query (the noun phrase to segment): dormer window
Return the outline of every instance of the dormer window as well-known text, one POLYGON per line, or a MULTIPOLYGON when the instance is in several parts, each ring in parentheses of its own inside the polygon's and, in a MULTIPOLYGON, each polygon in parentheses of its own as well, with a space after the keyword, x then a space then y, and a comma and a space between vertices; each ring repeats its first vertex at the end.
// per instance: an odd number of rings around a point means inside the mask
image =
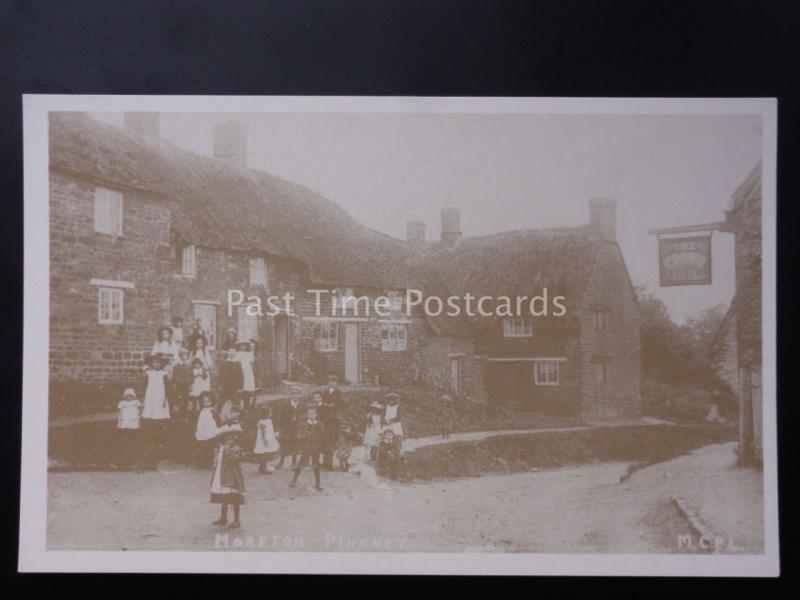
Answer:
POLYGON ((400 291, 394 290, 389 290, 386 295, 389 301, 389 309, 397 311, 402 310, 403 304, 403 295, 400 291))
POLYGON ((255 258, 250 258, 249 263, 249 275, 250 285, 253 287, 267 287, 267 266, 264 258, 260 257, 255 258))
POLYGON ((503 333, 505 338, 520 337, 532 337, 532 325, 530 319, 520 318, 508 318, 503 320, 503 333))

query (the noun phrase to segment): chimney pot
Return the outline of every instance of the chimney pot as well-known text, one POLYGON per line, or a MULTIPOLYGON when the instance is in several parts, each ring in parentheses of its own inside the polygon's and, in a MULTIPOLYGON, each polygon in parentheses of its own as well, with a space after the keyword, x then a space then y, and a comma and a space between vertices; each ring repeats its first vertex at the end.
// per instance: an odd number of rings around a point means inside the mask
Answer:
POLYGON ((462 233, 460 225, 460 212, 458 208, 450 207, 441 209, 441 241, 446 245, 450 246, 455 244, 461 237, 462 233))
POLYGON ((590 218, 590 225, 604 240, 616 241, 616 201, 612 199, 602 198, 594 198, 589 200, 590 218))
POLYGON ((418 243, 424 243, 426 240, 426 226, 425 222, 419 219, 413 219, 406 222, 407 238, 407 242, 418 243))
POLYGON ((160 116, 158 112, 125 112, 123 118, 124 128, 128 131, 144 137, 152 138, 156 139, 160 137, 160 116))
POLYGON ((214 126, 214 157, 218 159, 226 161, 242 168, 246 168, 246 155, 247 141, 246 128, 240 123, 232 120, 223 123, 219 123, 214 126))

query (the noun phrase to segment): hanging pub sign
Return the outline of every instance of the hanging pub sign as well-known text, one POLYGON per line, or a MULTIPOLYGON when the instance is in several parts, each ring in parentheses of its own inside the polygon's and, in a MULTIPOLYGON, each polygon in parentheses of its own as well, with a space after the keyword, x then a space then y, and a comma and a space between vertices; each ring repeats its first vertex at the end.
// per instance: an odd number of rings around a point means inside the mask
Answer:
POLYGON ((664 238, 659 237, 659 252, 660 282, 661 286, 695 285, 710 285, 712 280, 711 261, 711 234, 699 236, 664 238))

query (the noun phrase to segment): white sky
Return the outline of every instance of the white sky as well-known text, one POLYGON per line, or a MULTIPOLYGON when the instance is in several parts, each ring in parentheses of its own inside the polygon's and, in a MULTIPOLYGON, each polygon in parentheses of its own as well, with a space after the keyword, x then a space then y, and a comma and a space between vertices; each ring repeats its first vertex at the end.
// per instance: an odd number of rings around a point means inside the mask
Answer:
MULTIPOLYGON (((720 221, 729 197, 761 157, 761 124, 759 116, 700 116, 404 114, 279 114, 236 114, 234 118, 248 126, 248 165, 300 183, 339 203, 363 224, 397 237, 405 237, 405 223, 412 215, 426 220, 428 239, 438 239, 440 209, 445 206, 460 207, 463 235, 476 235, 516 229, 587 224, 589 197, 608 197, 618 200, 617 233, 634 284, 644 284, 664 300, 676 321, 719 302, 729 302, 733 294, 733 247, 731 234, 713 234, 713 285, 659 288, 656 238, 647 234, 648 229, 720 221)), ((161 136, 198 154, 212 155, 212 125, 228 118, 225 114, 161 113, 161 136)), ((97 118, 120 125, 121 114, 92 113, 97 118)))

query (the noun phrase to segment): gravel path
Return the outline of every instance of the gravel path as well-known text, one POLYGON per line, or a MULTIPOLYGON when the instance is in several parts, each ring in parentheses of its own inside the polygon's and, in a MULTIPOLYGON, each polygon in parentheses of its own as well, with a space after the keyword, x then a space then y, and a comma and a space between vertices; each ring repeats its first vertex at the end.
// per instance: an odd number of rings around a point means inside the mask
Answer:
POLYGON ((249 501, 242 512, 243 528, 234 531, 211 526, 219 507, 208 503, 209 473, 187 469, 170 472, 93 472, 51 473, 49 477, 48 547, 52 549, 157 550, 219 550, 444 551, 571 552, 699 552, 699 548, 679 548, 678 536, 692 533, 669 499, 677 493, 690 502, 712 509, 722 496, 727 496, 725 513, 708 519, 719 532, 735 532, 738 537, 736 552, 758 550, 763 542, 759 513, 751 500, 760 494, 760 478, 747 471, 734 470, 731 444, 705 447, 680 458, 640 470, 620 484, 628 465, 620 463, 600 464, 536 472, 414 484, 377 483, 353 473, 323 473, 324 492, 314 492, 310 472, 305 472, 296 489, 288 489, 289 472, 258 476, 253 465, 245 465, 249 501))

